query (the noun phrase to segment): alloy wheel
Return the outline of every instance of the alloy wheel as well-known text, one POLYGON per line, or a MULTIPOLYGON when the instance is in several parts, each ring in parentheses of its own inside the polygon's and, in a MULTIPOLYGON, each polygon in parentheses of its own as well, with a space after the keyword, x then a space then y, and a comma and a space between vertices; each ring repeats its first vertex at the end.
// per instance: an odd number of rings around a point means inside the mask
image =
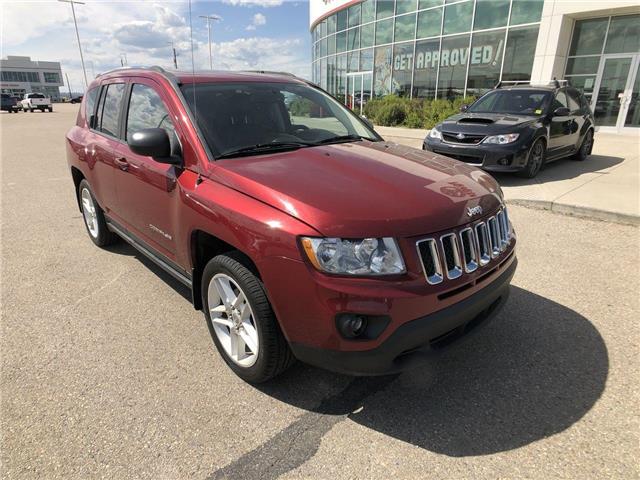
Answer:
POLYGON ((93 198, 90 192, 87 188, 83 188, 81 193, 82 211, 85 222, 88 229, 93 238, 97 238, 99 233, 99 228, 96 208, 94 203, 93 198))
POLYGON ((218 273, 211 280, 208 287, 208 306, 213 329, 219 341, 229 358, 239 366, 247 368, 255 364, 257 360, 260 346, 256 320, 252 309, 244 292, 235 280, 226 274, 218 273))

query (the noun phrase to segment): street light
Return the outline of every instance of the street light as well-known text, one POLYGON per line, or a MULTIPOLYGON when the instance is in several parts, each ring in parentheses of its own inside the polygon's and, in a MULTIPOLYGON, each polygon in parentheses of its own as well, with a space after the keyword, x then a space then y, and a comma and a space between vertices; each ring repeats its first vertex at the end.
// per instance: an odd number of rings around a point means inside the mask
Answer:
POLYGON ((210 70, 212 70, 213 69, 212 64, 212 55, 211 32, 211 21, 219 21, 223 19, 220 16, 216 15, 200 15, 199 17, 207 20, 208 37, 209 49, 209 56, 210 70))
POLYGON ((80 4, 84 5, 84 2, 76 0, 58 0, 58 1, 71 4, 71 8, 74 22, 77 39, 78 45, 81 61, 84 77, 85 83, 85 90, 88 86, 88 81, 84 61, 80 40, 77 23, 75 12, 74 4, 80 4))

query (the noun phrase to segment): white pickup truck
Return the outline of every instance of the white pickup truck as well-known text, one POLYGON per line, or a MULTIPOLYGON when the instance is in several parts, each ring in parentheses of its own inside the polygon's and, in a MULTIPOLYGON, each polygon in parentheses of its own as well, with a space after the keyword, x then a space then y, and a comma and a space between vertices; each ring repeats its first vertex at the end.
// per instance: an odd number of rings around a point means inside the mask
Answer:
POLYGON ((40 93, 28 93, 24 95, 24 98, 21 102, 22 108, 24 112, 28 111, 32 112, 37 109, 43 112, 47 110, 52 113, 53 107, 51 101, 51 99, 40 93))

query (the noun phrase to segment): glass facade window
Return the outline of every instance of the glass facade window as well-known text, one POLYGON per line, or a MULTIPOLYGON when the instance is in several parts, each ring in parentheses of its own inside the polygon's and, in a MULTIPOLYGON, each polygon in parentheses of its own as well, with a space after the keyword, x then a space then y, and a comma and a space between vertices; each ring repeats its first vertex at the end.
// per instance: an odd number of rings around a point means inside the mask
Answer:
POLYGON ((365 48, 370 47, 374 45, 375 35, 375 23, 369 23, 361 26, 360 31, 360 36, 361 48, 365 48))
POLYGON ((40 82, 39 76, 37 72, 10 71, 4 70, 0 72, 1 76, 0 77, 2 81, 13 82, 25 82, 36 83, 40 82))
POLYGON ((471 47, 469 54, 469 68, 467 86, 467 95, 473 95, 477 96, 489 90, 495 86, 497 77, 499 79, 504 50, 506 30, 496 30, 487 32, 479 33, 473 35, 471 47))
POLYGON ((354 50, 360 48, 360 31, 359 27, 358 27, 347 30, 347 50, 354 50))
POLYGON ((574 31, 570 49, 569 55, 580 55, 601 54, 605 39, 608 23, 608 18, 602 19, 593 19, 577 21, 574 27, 574 31))
POLYGON ((513 0, 512 3, 510 25, 515 25, 539 22, 541 18, 544 0, 513 0))
POLYGON ((408 13, 416 11, 417 5, 417 0, 399 0, 396 4, 396 16, 404 13, 408 13))
POLYGON ((458 96, 463 96, 464 92, 467 69, 469 38, 469 34, 459 36, 443 38, 442 45, 439 57, 440 66, 439 71, 437 93, 438 98, 443 98, 452 99, 458 96))
POLYGON ((417 31, 417 38, 424 38, 428 37, 439 36, 441 32, 442 22, 442 16, 443 8, 436 8, 434 9, 426 10, 419 12, 418 16, 417 31))
POLYGON ((370 49, 365 49, 361 50, 360 55, 360 71, 373 71, 373 48, 368 48, 370 49))
MULTIPOLYGON (((530 79, 538 34, 543 0, 367 0, 349 5, 319 22, 312 30, 313 44, 313 81, 326 85, 330 92, 356 106, 358 97, 355 92, 360 84, 375 96, 392 93, 419 98, 451 98, 462 95, 479 94, 492 87, 499 81, 526 81, 530 79)), ((568 72, 574 75, 594 76, 593 63, 585 58, 568 62, 568 72)), ((618 30, 624 32, 623 43, 632 45, 633 22, 620 22, 618 30)), ((624 50, 631 47, 617 45, 621 36, 611 39, 611 48, 624 50)), ((576 40, 575 54, 569 58, 580 58, 583 46, 576 40)), ((605 49, 601 39, 600 50, 605 49)))
POLYGON ((376 45, 381 45, 391 43, 393 38, 393 19, 387 19, 376 23, 376 36, 375 34, 376 41, 376 45))
POLYGON ((440 40, 435 40, 417 41, 415 51, 415 70, 414 74, 412 96, 418 98, 432 98, 435 96, 437 75, 439 63, 440 40))
MULTIPOLYGON (((607 58, 611 59, 616 57, 603 57, 603 55, 615 54, 620 55, 628 54, 629 56, 640 53, 640 15, 625 15, 619 16, 596 18, 576 21, 574 27, 564 75, 573 85, 591 99, 597 85, 597 75, 601 70, 603 78, 600 89, 601 94, 598 98, 598 104, 609 101, 613 104, 619 105, 617 98, 602 100, 612 91, 615 75, 606 78, 607 68, 617 63, 613 61, 605 62, 607 58)), ((620 71, 621 87, 624 92, 625 76, 628 72, 620 71)), ((606 125, 601 118, 600 125, 606 125)), ((600 111, 601 107, 595 108, 600 111)), ((618 62, 618 66, 623 64, 618 62)))
POLYGON ((379 19, 387 18, 394 15, 394 0, 377 0, 376 7, 376 18, 379 19))
POLYGON ((394 41, 398 42, 410 40, 415 40, 416 14, 409 14, 396 17, 395 22, 394 41))
POLYGON ((443 33, 445 35, 464 32, 470 30, 474 4, 472 0, 460 3, 445 6, 444 18, 443 33))
POLYGON ((393 51, 393 65, 392 88, 392 92, 400 96, 411 96, 411 85, 413 69, 414 42, 407 42, 409 43, 397 44, 395 45, 393 51))
POLYGON ((43 72, 44 76, 44 79, 45 83, 61 83, 60 74, 57 72, 43 72))
POLYGON ((374 73, 373 84, 374 96, 381 96, 388 95, 391 91, 392 63, 392 50, 390 46, 376 48, 374 55, 374 73))
POLYGON ((640 15, 629 15, 631 16, 615 17, 611 18, 604 54, 618 53, 634 53, 640 51, 640 15))
POLYGON ((508 22, 510 4, 510 0, 477 0, 476 9, 474 19, 474 30, 479 30, 506 26, 508 22))
POLYGON ((359 26, 361 22, 360 16, 360 12, 361 8, 359 3, 355 5, 348 8, 348 27, 354 27, 359 26))
POLYGON ((369 22, 375 21, 375 0, 365 0, 361 5, 361 20, 363 24, 369 22))
POLYGON ((507 36, 507 41, 504 56, 504 63, 502 71, 502 81, 525 81, 530 80, 539 29, 538 25, 533 27, 523 27, 515 29, 510 29, 507 36))

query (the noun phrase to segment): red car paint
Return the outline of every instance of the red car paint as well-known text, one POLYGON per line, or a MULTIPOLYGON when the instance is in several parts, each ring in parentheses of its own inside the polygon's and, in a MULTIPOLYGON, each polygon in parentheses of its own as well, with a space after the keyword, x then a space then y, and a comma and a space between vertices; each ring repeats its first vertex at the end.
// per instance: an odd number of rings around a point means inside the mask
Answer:
MULTIPOLYGON (((437 285, 427 285, 416 249, 416 240, 459 229, 470 222, 467 209, 481 205, 484 219, 495 213, 502 203, 499 187, 491 176, 476 168, 439 155, 384 142, 359 142, 327 145, 286 152, 214 161, 208 158, 207 151, 176 88, 165 74, 148 69, 132 69, 101 75, 90 87, 116 82, 144 83, 156 89, 167 107, 181 144, 184 166, 181 170, 132 153, 125 142, 90 130, 85 113, 86 94, 76 124, 68 131, 66 142, 69 166, 88 181, 100 206, 110 218, 193 277, 194 290, 203 265, 196 265, 193 242, 198 231, 206 232, 246 254, 256 266, 286 339, 292 344, 341 351, 367 351, 382 345, 401 325, 452 306, 481 291, 514 262, 515 236, 500 257, 485 267, 437 285), (313 268, 299 246, 299 236, 356 238, 389 236, 397 239, 406 267, 407 273, 390 277, 358 278, 327 275, 313 268), (377 339, 352 341, 339 336, 334 317, 342 311, 374 315, 389 315, 390 323, 377 339), (118 167, 118 158, 127 158, 127 170, 118 167)), ((203 74, 177 73, 177 82, 304 82, 297 79, 278 75, 221 72, 203 74)))

